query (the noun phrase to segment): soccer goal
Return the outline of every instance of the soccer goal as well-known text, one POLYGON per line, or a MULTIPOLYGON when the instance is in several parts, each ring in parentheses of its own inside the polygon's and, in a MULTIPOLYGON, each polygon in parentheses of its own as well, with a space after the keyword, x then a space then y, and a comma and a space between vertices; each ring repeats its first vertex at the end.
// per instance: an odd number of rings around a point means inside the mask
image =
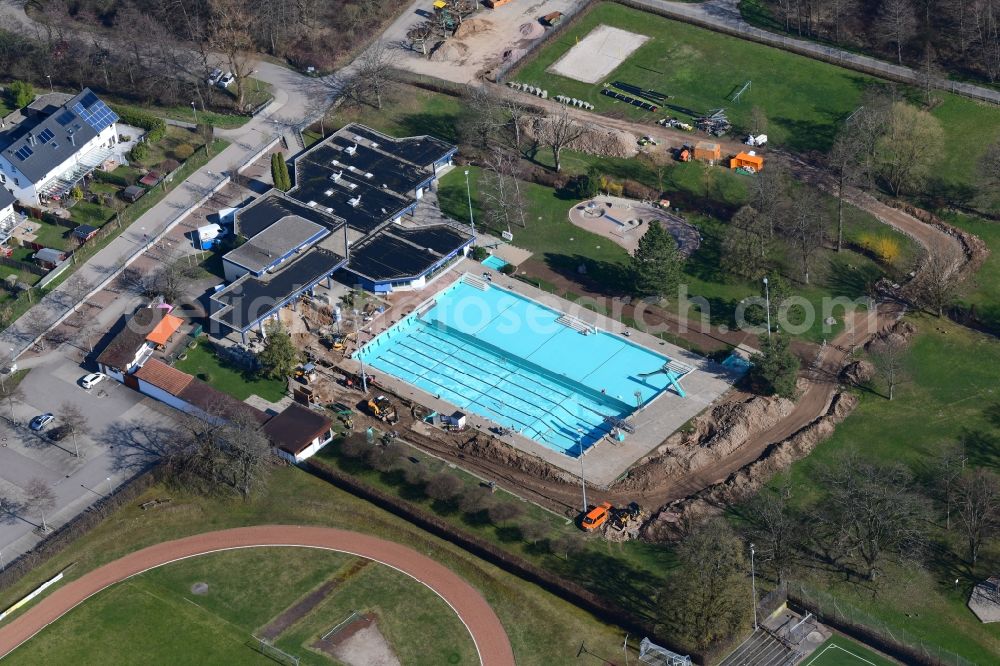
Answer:
POLYGON ((692 661, 690 657, 677 654, 659 646, 651 642, 648 638, 644 638, 640 644, 639 663, 651 666, 692 666, 692 661))

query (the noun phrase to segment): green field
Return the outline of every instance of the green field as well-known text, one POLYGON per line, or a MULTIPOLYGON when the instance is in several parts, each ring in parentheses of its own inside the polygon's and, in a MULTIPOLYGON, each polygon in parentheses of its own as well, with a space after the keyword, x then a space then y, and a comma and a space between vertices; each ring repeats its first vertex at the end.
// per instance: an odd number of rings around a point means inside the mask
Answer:
POLYGON ((336 581, 336 586, 320 604, 277 637, 274 644, 308 664, 331 664, 337 662, 310 645, 354 611, 376 614, 379 629, 404 664, 476 664, 475 646, 461 621, 446 603, 425 586, 388 567, 343 554, 313 549, 283 547, 246 549, 205 555, 160 567, 105 590, 59 620, 8 657, 10 664, 82 664, 99 659, 102 663, 127 664, 163 663, 166 654, 172 664, 265 664, 274 662, 258 652, 252 638, 290 606, 328 581, 336 581), (196 595, 191 587, 198 583, 208 584, 208 590, 196 595))
POLYGON ((280 401, 287 393, 287 383, 280 380, 264 379, 222 361, 214 352, 203 338, 196 348, 186 350, 187 358, 176 363, 177 369, 195 376, 223 392, 242 400, 254 394, 272 403, 280 401))
MULTIPOLYGON (((736 127, 748 128, 753 106, 759 106, 769 118, 767 133, 772 143, 799 152, 829 149, 840 122, 859 106, 863 91, 877 80, 872 77, 787 52, 706 30, 612 3, 602 3, 548 46, 511 78, 548 89, 550 97, 561 94, 592 102, 598 112, 611 112, 650 122, 666 115, 688 117, 724 106, 736 127), (650 113, 600 94, 603 82, 589 84, 546 72, 547 68, 593 29, 602 23, 651 37, 608 77, 608 82, 621 81, 674 96, 658 113, 650 113), (753 83, 737 104, 729 99, 747 80, 753 83)), ((937 175, 942 184, 965 187, 972 183, 978 159, 990 142, 1000 136, 1000 113, 996 108, 942 92, 933 113, 944 127, 947 151, 937 175)), ((1000 195, 991 204, 1000 206, 1000 195)))
POLYGON ((992 330, 1000 332, 1000 223, 966 215, 950 214, 944 217, 949 222, 975 235, 984 241, 990 250, 990 254, 979 271, 962 285, 961 303, 969 307, 974 307, 976 315, 992 330))
POLYGON ((891 666, 893 662, 877 654, 846 638, 835 635, 822 644, 815 652, 802 662, 803 666, 891 666))
MULTIPOLYGON (((478 589, 498 614, 510 637, 518 664, 579 664, 576 658, 582 635, 590 649, 606 654, 620 653, 625 631, 602 622, 578 608, 410 524, 293 467, 275 468, 267 491, 247 502, 221 497, 196 497, 176 489, 157 485, 125 507, 110 514, 103 522, 49 561, 0 594, 0 606, 4 607, 56 572, 75 562, 67 574, 69 581, 96 567, 147 545, 205 531, 245 525, 276 524, 311 524, 357 530, 400 542, 446 565, 478 589), (144 512, 137 505, 151 498, 172 497, 171 504, 144 512)), ((606 560, 589 555, 580 565, 590 564, 608 583, 627 589, 630 581, 619 580, 606 560)), ((111 624, 127 623, 132 617, 126 609, 111 624)), ((160 663, 171 647, 158 654, 160 663)))

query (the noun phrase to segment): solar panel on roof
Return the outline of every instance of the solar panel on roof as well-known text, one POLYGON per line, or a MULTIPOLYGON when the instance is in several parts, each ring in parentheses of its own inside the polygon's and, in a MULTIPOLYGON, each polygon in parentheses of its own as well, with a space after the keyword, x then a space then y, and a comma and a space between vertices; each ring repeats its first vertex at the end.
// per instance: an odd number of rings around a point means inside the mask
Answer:
POLYGON ((83 106, 89 109, 91 107, 96 103, 100 101, 98 97, 91 91, 89 91, 81 98, 80 102, 83 106))
POLYGON ((54 133, 49 128, 45 128, 39 135, 38 140, 43 143, 46 143, 54 138, 54 133))
POLYGON ((29 146, 25 145, 16 151, 15 154, 19 159, 23 161, 29 157, 33 154, 33 150, 29 146))
POLYGON ((57 121, 61 126, 65 126, 71 122, 76 116, 69 110, 65 111, 57 117, 57 121))
POLYGON ((94 102, 89 108, 85 108, 82 102, 75 103, 73 110, 87 122, 97 133, 108 127, 119 119, 117 115, 103 102, 98 99, 94 95, 94 102))

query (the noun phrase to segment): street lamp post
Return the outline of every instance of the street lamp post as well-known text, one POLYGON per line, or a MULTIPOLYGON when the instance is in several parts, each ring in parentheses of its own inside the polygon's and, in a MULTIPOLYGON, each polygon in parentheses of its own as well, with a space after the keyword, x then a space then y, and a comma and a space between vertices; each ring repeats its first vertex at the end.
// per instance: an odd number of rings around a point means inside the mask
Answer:
POLYGON ((474 243, 476 238, 475 230, 473 212, 471 200, 471 190, 469 180, 469 170, 465 168, 464 172, 467 189, 467 195, 469 211, 470 224, 473 238, 474 243))
POLYGON ((766 310, 766 314, 767 328, 768 340, 771 336, 771 319, 770 312, 769 289, 769 282, 766 276, 763 279, 763 283, 765 287, 766 310))
POLYGON ((198 121, 195 101, 191 101, 191 107, 193 112, 195 125, 197 125, 198 121))
POLYGON ((754 623, 754 628, 756 632, 758 628, 757 601, 755 587, 755 574, 754 561, 755 549, 752 543, 750 545, 751 566, 752 584, 752 600, 754 623))
POLYGON ((107 495, 110 495, 112 488, 111 482, 111 478, 110 476, 106 478, 106 480, 108 484, 108 488, 107 495))
POLYGON ((46 75, 50 88, 50 93, 54 93, 54 90, 52 82, 51 75, 47 74, 46 75))
POLYGON ((580 464, 581 468, 581 482, 583 502, 583 513, 586 514, 588 506, 586 491, 584 468, 583 434, 582 430, 578 430, 579 437, 578 438, 580 464))

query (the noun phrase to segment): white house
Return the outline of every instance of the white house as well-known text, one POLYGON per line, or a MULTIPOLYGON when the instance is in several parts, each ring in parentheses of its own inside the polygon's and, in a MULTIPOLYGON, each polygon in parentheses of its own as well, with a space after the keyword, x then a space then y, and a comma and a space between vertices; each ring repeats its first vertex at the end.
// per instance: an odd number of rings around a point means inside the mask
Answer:
POLYGON ((13 227, 16 219, 16 215, 14 208, 15 199, 11 193, 4 188, 0 187, 0 230, 4 230, 13 227))
POLYGON ((100 371, 120 382, 125 382, 125 376, 151 356, 155 346, 147 340, 147 336, 157 327, 167 314, 166 309, 147 307, 139 309, 132 317, 123 317, 118 326, 119 330, 96 359, 100 371))
POLYGON ((74 185, 113 154, 118 135, 117 126, 118 116, 88 88, 49 113, 36 111, 0 135, 0 185, 25 205, 36 206, 49 199, 57 200, 70 191, 74 185))

